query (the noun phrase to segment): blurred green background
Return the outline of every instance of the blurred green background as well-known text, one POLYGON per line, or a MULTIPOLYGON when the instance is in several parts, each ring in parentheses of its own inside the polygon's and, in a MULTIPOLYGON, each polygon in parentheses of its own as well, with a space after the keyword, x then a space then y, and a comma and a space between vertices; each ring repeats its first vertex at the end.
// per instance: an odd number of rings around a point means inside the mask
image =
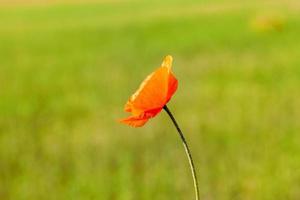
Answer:
POLYGON ((195 159, 200 186, 201 198, 205 200, 273 200, 277 199, 300 200, 300 194, 300 5, 299 1, 263 1, 223 0, 201 1, 191 0, 179 1, 112 1, 74 2, 26 1, 0 2, 0 200, 57 200, 61 199, 84 200, 88 199, 131 200, 185 200, 194 198, 192 181, 187 160, 178 136, 166 113, 162 113, 142 128, 135 129, 117 123, 117 119, 127 116, 123 111, 123 107, 129 96, 135 91, 142 80, 160 64, 164 56, 170 54, 174 57, 173 70, 179 81, 179 87, 169 106, 185 133, 195 159))

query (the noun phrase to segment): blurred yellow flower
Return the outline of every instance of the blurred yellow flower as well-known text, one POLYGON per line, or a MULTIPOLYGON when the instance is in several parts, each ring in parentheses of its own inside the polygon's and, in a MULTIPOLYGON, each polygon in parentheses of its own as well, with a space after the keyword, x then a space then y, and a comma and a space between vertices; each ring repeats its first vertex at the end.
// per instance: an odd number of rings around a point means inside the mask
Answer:
POLYGON ((250 23, 251 27, 254 31, 261 32, 281 31, 282 31, 284 26, 284 21, 282 17, 278 15, 271 15, 265 14, 263 15, 258 15, 254 18, 252 19, 250 23))

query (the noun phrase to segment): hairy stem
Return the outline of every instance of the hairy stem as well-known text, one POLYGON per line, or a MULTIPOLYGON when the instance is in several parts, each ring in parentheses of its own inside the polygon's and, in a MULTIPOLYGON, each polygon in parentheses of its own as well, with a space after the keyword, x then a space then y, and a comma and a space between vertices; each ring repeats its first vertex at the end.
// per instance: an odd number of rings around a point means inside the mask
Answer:
POLYGON ((167 113, 171 119, 177 130, 183 144, 189 163, 192 174, 194 186, 196 200, 200 200, 199 195, 198 182, 196 173, 194 163, 189 147, 183 134, 170 110, 168 108, 166 104, 164 107, 164 109, 167 113))

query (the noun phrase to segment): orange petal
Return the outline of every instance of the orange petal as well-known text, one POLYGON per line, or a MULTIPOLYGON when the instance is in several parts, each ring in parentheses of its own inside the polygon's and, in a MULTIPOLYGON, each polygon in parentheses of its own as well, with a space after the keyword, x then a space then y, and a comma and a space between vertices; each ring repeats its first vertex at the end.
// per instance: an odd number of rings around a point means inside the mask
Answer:
MULTIPOLYGON (((139 88, 131 97, 125 106, 125 111, 133 112, 137 115, 146 110, 152 109, 159 108, 163 107, 167 100, 168 96, 169 86, 170 86, 169 82, 170 80, 169 76, 173 58, 170 56, 166 56, 161 65, 161 67, 147 77, 142 83, 139 88)), ((175 77, 171 79, 173 81, 175 79, 175 77)))
POLYGON ((161 67, 166 67, 170 70, 172 66, 173 58, 173 57, 169 55, 165 57, 161 65, 161 67))
POLYGON ((134 127, 140 127, 144 125, 149 119, 149 118, 137 116, 130 116, 130 117, 120 120, 120 122, 131 126, 134 127))
POLYGON ((178 86, 178 82, 176 78, 175 77, 172 72, 170 72, 169 77, 168 86, 168 90, 166 100, 167 98, 166 103, 171 99, 171 98, 176 91, 178 86))

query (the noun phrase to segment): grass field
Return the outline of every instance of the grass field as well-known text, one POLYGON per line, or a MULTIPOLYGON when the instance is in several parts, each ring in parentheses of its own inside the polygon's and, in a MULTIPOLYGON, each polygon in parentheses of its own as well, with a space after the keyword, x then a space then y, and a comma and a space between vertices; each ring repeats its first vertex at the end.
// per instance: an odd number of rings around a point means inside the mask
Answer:
POLYGON ((24 3, 0 3, 0 200, 58 200, 62 199, 83 200, 89 199, 118 200, 185 200, 194 199, 192 181, 185 154, 177 134, 166 114, 162 113, 142 128, 134 129, 120 124, 115 121, 126 116, 123 110, 124 103, 145 77, 158 66, 165 55, 172 54, 175 60, 173 69, 179 81, 179 88, 169 105, 185 133, 193 153, 200 183, 201 199, 209 200, 300 200, 300 14, 300 4, 295 1, 202 1, 145 1, 112 1, 85 3, 24 3))

